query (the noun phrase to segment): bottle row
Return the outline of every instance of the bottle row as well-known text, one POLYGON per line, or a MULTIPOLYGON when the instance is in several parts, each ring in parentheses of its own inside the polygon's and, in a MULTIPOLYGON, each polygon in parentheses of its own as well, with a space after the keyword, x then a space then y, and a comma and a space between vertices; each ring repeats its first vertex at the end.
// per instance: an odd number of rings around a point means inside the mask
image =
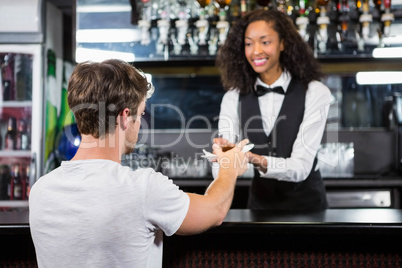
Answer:
POLYGON ((21 163, 19 164, 15 163, 10 165, 4 164, 0 166, 0 200, 27 200, 29 196, 30 185, 29 184, 29 165, 26 163, 21 163))
POLYGON ((2 148, 6 151, 17 150, 24 150, 26 151, 31 149, 31 125, 30 120, 22 118, 18 119, 12 116, 9 116, 7 122, 7 127, 4 136, 4 141, 0 135, 0 148, 2 148))
POLYGON ((219 45, 224 42, 231 25, 243 14, 250 10, 258 8, 277 9, 287 14, 294 22, 303 38, 312 46, 316 54, 324 55, 330 53, 354 54, 359 53, 371 54, 374 47, 401 45, 400 38, 394 36, 402 36, 400 27, 392 27, 394 23, 401 24, 402 14, 401 5, 391 8, 391 0, 318 0, 314 1, 304 0, 287 1, 283 0, 250 0, 246 1, 216 0, 163 1, 137 0, 139 13, 138 27, 141 33, 140 41, 141 47, 136 48, 136 57, 149 58, 167 56, 212 56, 216 55, 219 45))
MULTIPOLYGON (((364 13, 368 13, 372 14, 374 20, 382 20, 381 15, 384 13, 395 13, 395 17, 400 17, 400 2, 395 1, 391 7, 391 0, 136 0, 137 10, 137 17, 141 20, 155 21, 164 20, 170 20, 174 21, 179 20, 191 20, 203 18, 214 20, 218 19, 221 20, 235 21, 247 12, 256 9, 277 9, 284 13, 288 14, 294 20, 299 17, 316 14, 318 15, 322 12, 329 13, 337 13, 340 22, 349 18, 340 15, 354 14, 355 11, 360 15, 364 13)), ((309 17, 310 23, 317 21, 313 17, 309 17)), ((350 19, 360 21, 354 15, 350 19)))
POLYGON ((4 101, 28 101, 32 100, 32 66, 33 60, 32 55, 27 54, 7 53, 0 53, 0 65, 1 69, 0 76, 0 87, 1 91, 0 97, 4 101))

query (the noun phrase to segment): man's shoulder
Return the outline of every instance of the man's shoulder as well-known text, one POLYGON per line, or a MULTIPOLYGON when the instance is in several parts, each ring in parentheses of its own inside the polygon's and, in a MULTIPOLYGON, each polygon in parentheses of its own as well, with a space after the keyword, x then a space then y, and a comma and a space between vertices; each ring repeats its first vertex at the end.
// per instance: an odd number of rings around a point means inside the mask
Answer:
POLYGON ((59 183, 64 180, 74 178, 74 181, 80 181, 80 178, 85 179, 89 177, 99 180, 113 180, 122 185, 135 184, 142 183, 140 184, 156 183, 169 180, 165 175, 150 168, 141 168, 134 170, 127 166, 123 166, 117 163, 107 162, 109 161, 102 162, 102 165, 95 165, 95 161, 84 163, 79 163, 76 166, 75 163, 67 162, 39 178, 35 183, 32 188, 38 188, 39 185, 46 186, 59 183))
POLYGON ((168 177, 159 172, 158 172, 151 168, 141 168, 134 170, 130 170, 132 169, 128 168, 134 177, 142 177, 151 179, 155 179, 168 180, 168 177))
POLYGON ((41 190, 44 186, 46 188, 48 184, 48 182, 52 182, 54 179, 55 178, 60 178, 58 177, 62 176, 62 171, 61 167, 57 167, 51 171, 41 176, 32 186, 30 190, 30 200, 36 194, 33 194, 37 191, 41 191, 40 188, 41 190))
POLYGON ((37 182, 38 182, 43 179, 51 177, 56 177, 63 172, 61 167, 60 166, 52 170, 45 174, 44 174, 40 177, 39 178, 37 182))

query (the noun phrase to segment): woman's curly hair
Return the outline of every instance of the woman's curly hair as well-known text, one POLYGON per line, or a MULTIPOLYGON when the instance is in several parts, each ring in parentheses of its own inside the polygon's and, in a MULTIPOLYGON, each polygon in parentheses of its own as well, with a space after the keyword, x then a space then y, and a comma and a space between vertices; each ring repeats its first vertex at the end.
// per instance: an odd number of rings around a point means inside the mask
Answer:
POLYGON ((250 92, 252 90, 258 75, 253 69, 246 59, 244 50, 245 44, 245 33, 247 28, 250 23, 262 20, 272 24, 273 29, 279 34, 279 39, 284 41, 285 50, 281 52, 280 59, 280 64, 282 68, 288 70, 294 78, 298 78, 307 88, 308 83, 314 80, 319 80, 325 76, 320 67, 319 63, 315 58, 312 50, 308 44, 302 39, 293 22, 286 14, 276 10, 264 10, 258 9, 250 12, 239 19, 231 28, 228 34, 226 41, 220 48, 216 60, 216 64, 220 71, 222 84, 225 90, 230 90, 237 89, 243 94, 250 92))

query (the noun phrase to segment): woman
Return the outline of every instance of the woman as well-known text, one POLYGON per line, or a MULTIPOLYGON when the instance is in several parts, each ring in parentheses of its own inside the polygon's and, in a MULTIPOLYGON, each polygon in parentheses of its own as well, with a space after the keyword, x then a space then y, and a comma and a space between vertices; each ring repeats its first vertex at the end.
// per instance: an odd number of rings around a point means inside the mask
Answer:
POLYGON ((217 59, 217 65, 220 69, 222 84, 227 91, 222 99, 219 123, 219 132, 223 133, 227 132, 239 134, 256 145, 248 155, 248 160, 257 169, 250 188, 248 207, 252 209, 264 209, 318 211, 327 208, 325 188, 317 164, 316 156, 324 131, 331 98, 330 90, 319 81, 324 75, 308 44, 302 39, 292 21, 283 13, 273 10, 254 10, 238 20, 231 29, 224 45, 220 48, 217 59), (265 88, 275 88, 272 93, 265 88))

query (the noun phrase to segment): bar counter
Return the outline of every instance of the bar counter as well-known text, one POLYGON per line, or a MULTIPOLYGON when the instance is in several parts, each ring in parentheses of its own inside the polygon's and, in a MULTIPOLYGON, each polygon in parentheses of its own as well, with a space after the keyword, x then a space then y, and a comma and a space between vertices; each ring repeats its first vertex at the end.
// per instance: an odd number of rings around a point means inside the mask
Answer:
MULTIPOLYGON (((295 266, 314 267, 326 266, 337 267, 402 267, 402 261, 402 210, 396 209, 329 209, 325 211, 312 213, 295 213, 275 211, 255 211, 244 209, 231 209, 221 226, 213 228, 201 234, 190 236, 181 236, 175 235, 164 238, 164 267, 291 267, 295 266)), ((17 263, 26 267, 35 267, 35 256, 29 230, 29 213, 27 209, 15 211, 0 211, 0 223, 1 259, 0 266, 9 263, 17 263)))
MULTIPOLYGON (((360 174, 350 178, 337 178, 333 177, 329 178, 324 178, 323 181, 327 192, 330 208, 363 208, 377 207, 369 202, 363 202, 359 205, 351 203, 346 206, 338 203, 340 197, 337 197, 337 203, 331 203, 331 194, 334 193, 345 192, 380 191, 390 191, 390 205, 384 205, 375 204, 379 207, 386 208, 402 209, 402 177, 400 174, 392 175, 384 175, 368 174, 364 175, 360 174)), ((184 178, 172 178, 175 184, 185 191, 203 194, 208 185, 212 182, 212 177, 198 178, 184 178)), ((242 209, 247 208, 247 204, 249 189, 251 182, 251 178, 238 178, 236 185, 235 193, 231 209, 242 209)), ((349 201, 346 199, 342 199, 342 204, 349 201)), ((352 201, 357 201, 353 199, 352 201)))
POLYGON ((193 236, 177 236, 165 237, 164 244, 164 267, 402 267, 402 248, 400 244, 402 240, 402 210, 394 209, 329 209, 323 212, 309 213, 299 213, 263 211, 255 211, 244 209, 231 209, 221 226, 211 229, 204 233, 193 236))

